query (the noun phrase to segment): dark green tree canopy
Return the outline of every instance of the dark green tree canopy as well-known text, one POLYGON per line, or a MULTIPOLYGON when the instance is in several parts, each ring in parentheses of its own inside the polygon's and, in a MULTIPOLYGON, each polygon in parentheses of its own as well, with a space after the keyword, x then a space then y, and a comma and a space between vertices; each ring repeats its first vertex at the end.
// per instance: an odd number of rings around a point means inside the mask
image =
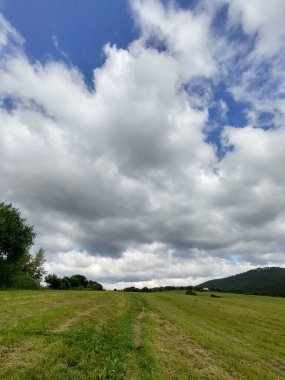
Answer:
POLYGON ((88 281, 86 277, 82 275, 78 274, 74 275, 72 275, 69 279, 70 282, 72 287, 78 287, 82 286, 82 287, 86 288, 88 284, 88 281))
POLYGON ((99 290, 103 290, 103 288, 102 284, 92 280, 88 281, 86 277, 82 275, 79 274, 73 275, 69 277, 66 276, 62 278, 60 278, 54 274, 50 274, 45 277, 46 284, 47 283, 49 288, 52 289, 68 290, 69 289, 78 289, 99 290))
POLYGON ((45 273, 44 266, 45 259, 44 256, 44 251, 41 247, 34 255, 29 254, 29 250, 34 243, 35 233, 32 226, 27 223, 25 218, 22 217, 19 210, 11 205, 3 202, 0 205, 0 288, 35 289, 40 288, 40 281, 45 273))
POLYGON ((36 235, 33 229, 33 226, 28 225, 25 219, 21 217, 20 211, 16 208, 11 205, 13 204, 7 204, 1 201, 0 206, 0 260, 8 262, 15 262, 28 252, 30 248, 34 244, 34 239, 36 235))

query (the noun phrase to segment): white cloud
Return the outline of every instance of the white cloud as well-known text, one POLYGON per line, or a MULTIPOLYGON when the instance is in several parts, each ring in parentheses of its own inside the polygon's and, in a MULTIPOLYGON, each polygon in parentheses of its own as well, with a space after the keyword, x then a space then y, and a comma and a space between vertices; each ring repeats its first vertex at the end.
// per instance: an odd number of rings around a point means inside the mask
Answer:
MULTIPOLYGON (((37 245, 47 249, 48 271, 64 274, 79 272, 117 287, 137 282, 142 285, 184 284, 235 273, 262 264, 285 265, 283 255, 285 224, 284 200, 285 178, 283 169, 285 136, 281 118, 277 128, 266 131, 257 127, 259 123, 238 128, 224 127, 222 142, 224 148, 235 147, 222 158, 217 157, 215 147, 207 142, 205 132, 209 126, 209 108, 215 104, 223 123, 231 109, 224 101, 215 98, 215 84, 222 80, 238 99, 248 99, 254 91, 257 104, 249 108, 253 115, 264 104, 272 105, 271 95, 260 100, 260 93, 247 87, 246 77, 253 81, 255 70, 261 63, 259 53, 250 57, 250 69, 238 71, 242 81, 237 85, 237 74, 232 84, 230 75, 239 65, 231 67, 237 54, 232 43, 227 46, 225 37, 214 36, 211 27, 214 15, 221 3, 190 11, 181 10, 173 5, 165 6, 158 2, 148 0, 133 2, 135 18, 141 29, 141 36, 125 50, 108 44, 105 48, 106 60, 103 66, 94 70, 94 89, 88 88, 79 69, 52 60, 46 63, 34 62, 28 59, 23 49, 5 50, 0 66, 0 92, 2 99, 0 114, 0 179, 1 197, 18 205, 38 232, 37 245), (5 107, 6 98, 12 99, 11 110, 5 107)), ((259 44, 267 43, 273 23, 268 26, 261 16, 250 16, 250 8, 238 8, 237 2, 232 4, 228 21, 233 29, 238 18, 247 33, 260 32, 259 44)), ((21 39, 4 18, 1 24, 3 44, 10 46, 11 35, 21 39)), ((275 106, 282 114, 285 105, 279 95, 275 106)), ((282 63, 273 77, 283 79, 282 63)), ((282 39, 278 25, 279 46, 282 39)), ((256 52, 264 51, 256 45, 256 52)), ((244 50, 239 45, 238 54, 244 50)))
POLYGON ((210 33, 211 15, 204 13, 197 13, 178 9, 172 1, 165 6, 158 1, 152 0, 137 0, 132 2, 136 22, 140 26, 142 33, 142 41, 166 48, 169 53, 174 56, 179 64, 179 68, 183 79, 188 80, 194 76, 201 76, 210 77, 216 72, 216 65, 212 55, 212 42, 210 38, 210 33))
POLYGON ((285 31, 284 28, 284 20, 285 4, 283 0, 275 0, 271 1, 263 0, 248 0, 246 1, 232 0, 228 2, 230 7, 230 12, 229 14, 231 19, 236 22, 240 22, 245 32, 251 34, 257 34, 256 46, 254 50, 254 55, 271 55, 275 53, 284 46, 285 31))
POLYGON ((102 281, 107 289, 121 289, 125 287, 135 285, 139 287, 149 286, 148 287, 171 285, 180 285, 199 284, 212 276, 217 277, 221 277, 247 270, 252 269, 254 265, 244 262, 240 262, 234 263, 228 259, 209 257, 203 252, 195 250, 191 253, 191 259, 180 260, 182 259, 176 256, 163 244, 154 242, 153 244, 140 246, 138 250, 128 250, 118 259, 103 257, 93 257, 84 252, 78 252, 74 251, 67 253, 59 253, 52 261, 48 263, 47 268, 51 273, 55 271, 60 275, 70 275, 78 273, 85 273, 88 277, 102 281))
POLYGON ((9 22, 4 18, 2 14, 0 14, 0 53, 2 53, 5 48, 8 49, 6 48, 12 49, 18 46, 23 46, 24 42, 23 38, 9 22))
POLYGON ((235 99, 249 104, 250 105, 247 115, 249 122, 257 126, 263 127, 269 125, 284 126, 285 104, 284 100, 285 70, 285 32, 283 16, 285 9, 285 3, 281 0, 274 0, 271 2, 264 0, 259 1, 255 0, 243 1, 234 0, 223 2, 228 4, 229 8, 227 23, 228 30, 235 30, 240 25, 250 42, 247 48, 246 54, 241 54, 240 47, 236 41, 237 53, 232 55, 234 60, 229 60, 230 64, 226 66, 226 70, 231 71, 230 82, 228 84, 228 91, 232 93, 235 99), (235 59, 238 65, 233 64, 235 59), (264 120, 265 113, 267 114, 264 120))

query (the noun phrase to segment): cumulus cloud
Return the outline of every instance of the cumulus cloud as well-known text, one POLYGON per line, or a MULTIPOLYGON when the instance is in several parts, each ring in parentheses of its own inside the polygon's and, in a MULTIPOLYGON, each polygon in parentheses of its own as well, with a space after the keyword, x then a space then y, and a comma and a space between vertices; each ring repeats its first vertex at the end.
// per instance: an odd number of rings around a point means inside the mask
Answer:
POLYGON ((271 3, 265 0, 260 0, 258 3, 256 0, 242 1, 234 0, 228 2, 230 7, 229 10, 230 21, 233 22, 240 23, 245 32, 249 34, 256 34, 256 45, 252 55, 271 55, 283 48, 285 35, 283 15, 285 10, 285 3, 281 0, 275 0, 271 3))
POLYGON ((197 76, 212 77, 216 70, 216 64, 212 54, 212 41, 210 37, 210 29, 212 12, 195 12, 180 9, 172 2, 166 5, 154 0, 137 0, 132 3, 136 22, 140 27, 142 34, 141 40, 146 44, 150 43, 158 48, 164 49, 173 56, 179 64, 180 75, 186 80, 197 76))
POLYGON ((49 271, 56 271, 61 275, 74 272, 74 267, 77 267, 80 272, 85 273, 89 276, 93 276, 104 283, 107 289, 120 288, 135 284, 139 287, 149 286, 148 287, 162 286, 166 284, 171 285, 181 285, 198 284, 206 280, 214 271, 218 277, 226 276, 240 270, 248 270, 254 268, 251 264, 244 262, 236 263, 224 258, 209 257, 204 253, 195 249, 190 253, 191 260, 183 261, 173 253, 174 252, 165 245, 160 243, 151 243, 153 244, 141 245, 137 250, 128 250, 118 259, 107 257, 92 257, 88 253, 75 251, 67 253, 59 253, 47 266, 49 271))
POLYGON ((110 286, 122 286, 136 282, 141 285, 184 284, 235 273, 258 265, 285 264, 283 257, 285 222, 284 202, 285 178, 283 167, 285 135, 282 120, 284 109, 281 89, 273 80, 283 81, 284 72, 280 57, 284 51, 283 28, 277 14, 270 10, 268 18, 264 17, 267 2, 232 2, 218 1, 187 10, 181 9, 173 3, 165 4, 150 0, 138 0, 131 3, 135 22, 140 29, 140 36, 125 49, 109 44, 105 46, 105 64, 94 69, 94 86, 90 89, 78 68, 53 60, 47 62, 31 61, 25 53, 21 36, 2 16, 0 24, 1 61, 0 66, 0 178, 1 198, 17 204, 38 232, 37 245, 45 248, 48 260, 47 269, 58 274, 81 272, 110 286), (220 140, 210 143, 206 136, 211 126, 210 109, 215 106, 221 116, 220 122, 226 124, 227 116, 231 109, 224 99, 217 98, 216 91, 221 82, 237 101, 248 102, 247 117, 248 123, 241 128, 228 125, 218 126, 223 130, 220 140), (247 38, 235 41, 230 33, 226 36, 215 32, 215 21, 223 9, 227 10, 225 29, 233 31, 242 27, 247 38), (274 57, 261 89, 253 85, 259 68, 270 58, 274 57), (261 107, 273 114, 271 129, 264 129, 259 119, 261 107), (241 65, 242 52, 248 51, 249 41, 254 44, 249 55, 241 65), (268 41, 272 38, 275 25, 277 41, 273 47, 268 41), (215 146, 219 143, 225 154, 220 157, 215 146), (274 110, 271 95, 278 88, 274 110))
MULTIPOLYGON (((285 51, 284 47, 285 43, 285 32, 283 18, 282 16, 285 10, 285 5, 283 1, 279 0, 275 0, 271 3, 264 0, 258 2, 254 0, 246 1, 224 1, 228 8, 227 30, 233 31, 237 27, 241 28, 249 42, 248 49, 245 55, 240 53, 240 44, 234 56, 235 61, 239 62, 238 67, 230 60, 230 68, 226 69, 231 71, 231 83, 228 84, 228 91, 232 93, 236 100, 250 104, 247 114, 249 121, 258 127, 271 126, 284 126, 284 111, 285 107, 284 103, 285 67, 285 51)), ((245 45, 243 40, 241 47, 245 45)), ((224 39, 228 42, 228 38, 224 39)))

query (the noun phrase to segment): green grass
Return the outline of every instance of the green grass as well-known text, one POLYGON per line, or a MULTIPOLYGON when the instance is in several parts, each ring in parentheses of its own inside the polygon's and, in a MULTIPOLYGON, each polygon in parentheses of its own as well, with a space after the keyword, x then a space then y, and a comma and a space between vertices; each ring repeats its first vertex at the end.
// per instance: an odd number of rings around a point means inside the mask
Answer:
POLYGON ((183 292, 135 293, 67 291, 1 291, 0 296, 0 379, 143 379, 178 379, 285 379, 285 299, 231 294, 221 294, 222 298, 211 298, 208 293, 198 293, 198 296, 186 296, 183 292))

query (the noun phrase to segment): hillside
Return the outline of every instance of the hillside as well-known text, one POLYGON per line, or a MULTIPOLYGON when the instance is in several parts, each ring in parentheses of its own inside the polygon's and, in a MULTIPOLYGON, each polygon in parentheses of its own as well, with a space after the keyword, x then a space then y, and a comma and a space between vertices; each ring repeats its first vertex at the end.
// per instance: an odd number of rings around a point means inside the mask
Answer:
POLYGON ((267 267, 263 268, 258 268, 250 271, 225 278, 207 281, 199 285, 213 289, 219 289, 222 291, 229 291, 241 293, 252 294, 258 294, 276 296, 280 296, 285 297, 285 269, 277 267, 267 267))

